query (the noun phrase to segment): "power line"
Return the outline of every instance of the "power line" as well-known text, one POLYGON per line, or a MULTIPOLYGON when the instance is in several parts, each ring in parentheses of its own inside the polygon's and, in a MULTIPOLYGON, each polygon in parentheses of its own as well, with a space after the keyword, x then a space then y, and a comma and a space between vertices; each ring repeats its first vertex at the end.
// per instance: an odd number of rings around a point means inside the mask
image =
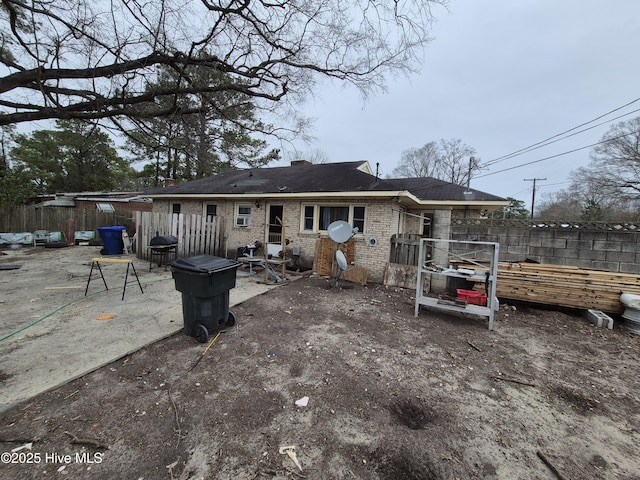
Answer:
MULTIPOLYGON (((567 185, 571 183, 572 182, 556 182, 558 183, 549 184, 545 184, 537 187, 539 191, 543 189, 547 189, 550 187, 552 187, 560 185, 567 185)), ((515 198, 522 193, 527 192, 530 188, 526 188, 511 194, 505 196, 507 197, 504 198, 512 197, 510 198, 515 198)))
POLYGON ((640 111, 640 108, 608 120, 567 135, 561 138, 557 138, 552 141, 544 141, 532 148, 528 147, 512 154, 507 155, 495 160, 490 161, 483 165, 484 167, 492 165, 533 151, 569 138, 571 137, 606 124, 624 117, 640 111))
POLYGON ((586 149, 590 148, 597 145, 602 142, 597 143, 578 148, 565 152, 540 159, 528 162, 518 165, 500 170, 482 175, 475 177, 477 179, 516 169, 521 167, 526 166, 544 161, 555 158, 586 149))
POLYGON ((571 150, 561 153, 549 156, 539 159, 518 165, 482 175, 475 177, 475 179, 482 178, 518 168, 529 165, 566 155, 590 148, 606 143, 610 141, 615 140, 626 137, 630 135, 636 134, 640 133, 640 130, 631 132, 615 137, 608 138, 605 140, 571 150))
POLYGON ((563 185, 571 183, 572 182, 566 181, 564 182, 559 182, 551 184, 546 184, 540 188, 545 188, 553 186, 563 185))
MULTIPOLYGON (((487 166, 523 153, 525 153, 530 150, 538 148, 547 142, 554 143, 550 141, 587 125, 596 121, 637 102, 640 101, 640 97, 639 97, 621 106, 601 115, 587 122, 585 122, 570 129, 523 148, 489 161, 484 165, 487 166)), ((619 118, 628 115, 637 111, 636 110, 616 118, 619 118)))
POLYGON ((521 193, 522 193, 529 190, 528 189, 528 188, 521 190, 513 194, 507 196, 510 197, 515 197, 521 193))
POLYGON ((565 182, 559 182, 550 184, 546 184, 538 186, 538 191, 543 190, 554 189, 554 187, 557 187, 561 185, 569 185, 573 182, 567 181, 565 182))

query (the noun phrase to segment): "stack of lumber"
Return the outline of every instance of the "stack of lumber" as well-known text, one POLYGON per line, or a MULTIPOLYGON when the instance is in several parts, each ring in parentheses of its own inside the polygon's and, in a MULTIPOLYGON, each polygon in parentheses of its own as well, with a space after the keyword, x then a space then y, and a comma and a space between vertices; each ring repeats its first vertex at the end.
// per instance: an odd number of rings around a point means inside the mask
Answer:
POLYGON ((619 298, 622 293, 640 294, 640 275, 619 273, 598 270, 584 269, 577 267, 546 264, 499 262, 496 296, 502 300, 515 300, 582 309, 592 309, 610 313, 621 313, 625 310, 619 298))

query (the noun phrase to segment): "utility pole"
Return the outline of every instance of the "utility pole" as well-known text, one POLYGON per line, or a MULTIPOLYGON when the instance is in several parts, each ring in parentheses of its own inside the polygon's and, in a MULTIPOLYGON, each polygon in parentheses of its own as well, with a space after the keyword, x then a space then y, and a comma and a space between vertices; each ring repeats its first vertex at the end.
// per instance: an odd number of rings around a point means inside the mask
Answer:
POLYGON ((470 191, 470 182, 471 178, 472 170, 475 165, 475 157, 471 156, 469 160, 469 164, 467 182, 466 190, 464 193, 465 195, 469 195, 473 192, 470 191))
POLYGON ((545 181, 548 179, 546 178, 533 178, 529 179, 524 179, 524 181, 532 181, 533 183, 532 195, 531 208, 531 213, 530 218, 533 219, 534 213, 535 198, 536 188, 536 182, 539 181, 545 181))

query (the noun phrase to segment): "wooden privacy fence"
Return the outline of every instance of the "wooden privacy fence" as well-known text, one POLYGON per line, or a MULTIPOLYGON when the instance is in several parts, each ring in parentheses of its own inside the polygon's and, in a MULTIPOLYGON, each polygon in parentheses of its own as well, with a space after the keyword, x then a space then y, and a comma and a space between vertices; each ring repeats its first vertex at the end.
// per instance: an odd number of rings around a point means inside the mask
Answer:
POLYGON ((49 207, 21 206, 9 207, 0 207, 0 232, 33 232, 37 230, 45 230, 51 232, 62 232, 66 223, 70 220, 74 221, 77 230, 88 231, 95 231, 99 227, 122 225, 133 216, 132 212, 101 212, 92 210, 58 207, 49 207))
POLYGON ((417 280, 417 268, 419 256, 419 251, 421 235, 415 234, 396 234, 391 237, 389 262, 385 268, 383 284, 390 286, 396 286, 404 288, 415 288, 417 280))
POLYGON ((418 265, 420 239, 422 235, 412 234, 397 234, 392 236, 391 240, 390 257, 389 262, 392 263, 406 265, 418 265))
POLYGON ((205 216, 193 214, 172 214, 148 212, 136 212, 135 218, 137 235, 136 240, 136 257, 144 259, 149 259, 149 250, 148 245, 152 238, 159 235, 164 236, 168 235, 175 236, 178 240, 177 257, 182 258, 202 254, 224 256, 222 227, 223 222, 219 216, 205 216))

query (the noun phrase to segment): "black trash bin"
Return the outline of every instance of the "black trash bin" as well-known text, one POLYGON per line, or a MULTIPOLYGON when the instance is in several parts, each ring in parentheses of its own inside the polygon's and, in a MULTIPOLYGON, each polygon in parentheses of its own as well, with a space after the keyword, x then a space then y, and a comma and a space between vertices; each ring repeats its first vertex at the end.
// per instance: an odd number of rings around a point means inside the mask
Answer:
POLYGON ((236 320, 235 314, 229 311, 229 291, 236 285, 236 270, 242 263, 211 255, 197 255, 172 262, 171 269, 176 289, 182 293, 182 300, 184 327, 184 333, 195 338, 202 343, 207 342, 211 332, 217 331, 225 325, 232 326, 236 320))

